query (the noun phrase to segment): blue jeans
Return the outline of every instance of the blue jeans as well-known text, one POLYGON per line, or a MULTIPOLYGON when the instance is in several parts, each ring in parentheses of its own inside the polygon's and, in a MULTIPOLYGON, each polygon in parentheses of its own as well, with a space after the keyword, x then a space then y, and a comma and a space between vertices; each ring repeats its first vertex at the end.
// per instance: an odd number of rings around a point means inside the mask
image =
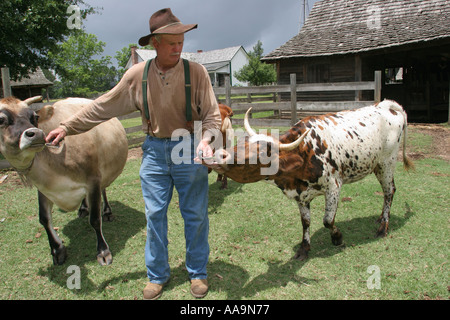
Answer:
POLYGON ((147 239, 145 249, 145 263, 147 267, 147 274, 150 282, 162 284, 168 281, 170 276, 170 267, 168 262, 167 215, 167 210, 172 197, 174 185, 179 195, 179 206, 184 222, 184 227, 186 246, 186 266, 190 279, 207 279, 206 266, 208 262, 209 252, 208 235, 209 231, 208 206, 208 175, 207 168, 203 165, 194 163, 195 152, 193 136, 182 137, 179 141, 173 141, 169 138, 163 139, 148 136, 142 146, 143 156, 140 172, 140 176, 147 221, 147 239))

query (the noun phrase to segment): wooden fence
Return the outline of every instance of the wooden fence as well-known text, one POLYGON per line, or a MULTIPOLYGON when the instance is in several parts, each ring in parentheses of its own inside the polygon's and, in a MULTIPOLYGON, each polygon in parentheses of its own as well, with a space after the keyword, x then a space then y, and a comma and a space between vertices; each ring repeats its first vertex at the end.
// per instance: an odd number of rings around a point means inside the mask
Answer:
MULTIPOLYGON (((296 74, 291 74, 289 85, 260 86, 252 87, 231 87, 229 79, 226 82, 226 86, 214 88, 215 94, 218 100, 224 100, 225 104, 231 107, 235 114, 245 113, 252 106, 252 112, 267 111, 273 111, 275 116, 268 118, 252 119, 252 126, 273 127, 289 127, 296 123, 301 116, 312 113, 316 114, 321 113, 360 108, 380 101, 381 95, 381 71, 375 71, 374 77, 374 81, 358 82, 348 82, 313 84, 296 84, 296 74), (329 92, 332 91, 355 91, 355 101, 331 101, 317 102, 297 101, 297 93, 306 92, 329 92), (358 101, 358 92, 365 90, 374 91, 374 101, 358 101), (290 101, 280 101, 281 94, 286 94, 290 93, 290 101), (252 98, 252 95, 264 95, 264 98, 252 98), (267 96, 272 96, 272 102, 267 102, 267 96), (237 96, 242 97, 237 99, 232 96, 237 96), (248 97, 243 99, 242 96, 248 97)), ((128 139, 129 146, 141 144, 145 139, 145 134, 134 135, 128 139)), ((138 132, 142 132, 142 126, 140 122, 138 126, 125 128, 127 135, 138 132)), ((120 117, 119 120, 133 119, 141 117, 139 111, 134 113, 120 117)), ((9 168, 9 164, 5 159, 0 162, 0 169, 9 168)), ((243 126, 243 119, 233 118, 233 124, 243 126)), ((38 104, 33 104, 33 108, 38 109, 49 103, 40 103, 38 104)))
MULTIPOLYGON (((296 74, 290 74, 290 85, 285 85, 246 87, 230 87, 229 81, 226 81, 226 86, 221 88, 213 88, 216 96, 223 99, 218 99, 232 108, 236 115, 245 112, 252 106, 252 112, 265 111, 274 111, 274 116, 269 118, 252 119, 252 125, 268 127, 273 126, 291 126, 297 122, 299 117, 303 115, 342 111, 342 110, 355 109, 369 105, 380 101, 381 97, 381 71, 375 71, 374 76, 374 81, 326 83, 302 84, 296 84, 296 74), (298 101, 297 97, 297 93, 313 92, 329 92, 332 91, 355 91, 355 101, 298 101), (367 90, 374 92, 374 101, 359 101, 359 92, 367 90), (271 101, 260 102, 261 99, 253 99, 251 95, 267 95, 273 97, 271 101), (280 95, 290 93, 290 101, 281 101, 280 95), (240 96, 240 99, 233 99, 233 96, 240 96), (247 96, 247 98, 242 99, 242 96, 247 96)), ((233 124, 242 125, 243 119, 233 119, 233 124)))

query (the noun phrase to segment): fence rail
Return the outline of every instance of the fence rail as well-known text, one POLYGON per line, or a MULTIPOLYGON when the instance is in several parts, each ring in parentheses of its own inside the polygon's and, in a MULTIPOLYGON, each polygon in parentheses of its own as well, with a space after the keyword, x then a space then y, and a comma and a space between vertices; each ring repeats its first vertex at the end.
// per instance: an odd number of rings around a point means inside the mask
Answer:
MULTIPOLYGON (((317 84, 296 84, 296 74, 290 74, 290 85, 284 85, 261 86, 251 87, 231 87, 229 79, 225 82, 227 86, 223 87, 214 88, 214 92, 219 101, 219 96, 225 96, 225 104, 231 107, 236 114, 242 113, 252 106, 252 112, 265 111, 273 111, 277 118, 261 118, 252 120, 252 125, 257 126, 269 127, 273 126, 282 127, 287 127, 291 126, 297 122, 298 111, 304 114, 313 113, 335 112, 343 110, 360 108, 380 101, 381 97, 381 71, 375 71, 374 76, 374 81, 329 83, 317 84), (308 92, 356 91, 356 92, 366 90, 374 91, 374 101, 358 101, 358 94, 355 94, 355 101, 297 101, 297 93, 308 92), (252 95, 273 95, 272 102, 261 102, 260 98, 252 98, 252 95), (290 93, 290 101, 280 101, 280 93, 290 93), (239 96, 246 95, 248 99, 232 99, 233 94, 239 96), (290 117, 284 120, 283 117, 290 117)), ((128 139, 128 145, 134 145, 141 143, 145 140, 145 136, 133 136, 128 139)), ((142 117, 139 112, 134 112, 128 115, 119 117, 119 120, 133 119, 142 117)), ((140 123, 138 126, 130 127, 125 129, 127 134, 139 132, 143 129, 140 123)), ((10 166, 6 159, 0 162, 0 169, 10 168, 10 166)), ((48 105, 48 103, 40 103, 31 105, 35 109, 39 109, 44 105, 48 105)), ((239 125, 243 125, 243 120, 234 118, 233 123, 239 125)))
MULTIPOLYGON (((244 112, 252 106, 252 112, 265 111, 273 110, 275 115, 279 116, 275 119, 256 119, 252 120, 252 124, 266 126, 289 126, 296 123, 299 111, 304 114, 315 113, 335 112, 344 110, 360 108, 372 104, 381 100, 381 71, 374 71, 374 81, 326 83, 296 84, 296 74, 290 74, 290 85, 265 86, 251 87, 231 87, 228 80, 224 88, 213 88, 216 96, 225 96, 224 102, 233 109, 234 112, 238 114, 244 112), (332 92, 335 91, 355 91, 355 99, 352 101, 298 101, 297 96, 298 93, 315 92, 332 92), (251 95, 272 94, 274 102, 243 102, 233 99, 233 95, 237 96, 247 95, 247 100, 252 100, 251 95), (374 101, 359 101, 359 91, 374 91, 374 101), (280 101, 280 93, 290 93, 290 101, 280 101), (286 120, 282 119, 282 115, 289 115, 290 119, 286 120)), ((243 119, 233 119, 234 124, 242 124, 243 119)))

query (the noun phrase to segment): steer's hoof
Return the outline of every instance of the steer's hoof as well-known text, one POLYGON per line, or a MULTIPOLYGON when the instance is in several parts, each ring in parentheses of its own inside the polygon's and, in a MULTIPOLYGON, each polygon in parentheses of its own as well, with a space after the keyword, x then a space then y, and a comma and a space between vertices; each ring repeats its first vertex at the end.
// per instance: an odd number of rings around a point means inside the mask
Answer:
POLYGON ((108 250, 107 250, 100 252, 97 256, 97 260, 99 264, 103 266, 105 265, 109 265, 112 263, 113 259, 111 252, 108 250))
POLYGON ((303 248, 300 248, 294 256, 293 258, 297 260, 302 261, 306 260, 308 257, 308 251, 303 248))

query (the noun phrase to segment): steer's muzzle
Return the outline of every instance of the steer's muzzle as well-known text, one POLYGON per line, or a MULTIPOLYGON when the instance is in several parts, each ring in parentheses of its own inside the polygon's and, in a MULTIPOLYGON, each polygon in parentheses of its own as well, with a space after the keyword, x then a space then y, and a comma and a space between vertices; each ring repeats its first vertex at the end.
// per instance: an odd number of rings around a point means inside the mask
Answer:
POLYGON ((228 169, 227 167, 227 163, 231 160, 231 154, 229 153, 224 149, 220 149, 215 152, 212 160, 205 161, 202 161, 202 164, 212 169, 218 173, 221 174, 225 173, 228 169))
POLYGON ((39 149, 36 151, 41 151, 45 146, 45 135, 43 131, 37 128, 29 128, 22 133, 19 146, 20 150, 31 149, 29 148, 35 149, 39 149))

